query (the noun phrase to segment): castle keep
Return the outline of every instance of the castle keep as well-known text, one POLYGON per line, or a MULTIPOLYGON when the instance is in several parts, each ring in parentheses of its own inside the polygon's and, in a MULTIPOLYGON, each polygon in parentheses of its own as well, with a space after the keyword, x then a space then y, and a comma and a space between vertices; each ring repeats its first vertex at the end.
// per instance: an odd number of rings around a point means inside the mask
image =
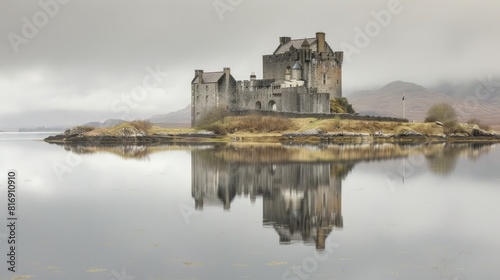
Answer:
POLYGON ((231 110, 257 110, 302 113, 330 113, 330 99, 342 97, 342 80, 341 76, 343 52, 334 52, 325 40, 325 33, 318 32, 314 38, 297 39, 293 40, 289 37, 279 37, 279 47, 272 54, 263 56, 263 79, 257 79, 254 73, 250 76, 250 80, 236 81, 231 74, 230 68, 225 68, 219 72, 205 72, 201 70, 195 70, 195 76, 191 84, 191 122, 194 127, 206 114, 217 108, 223 108, 231 110))

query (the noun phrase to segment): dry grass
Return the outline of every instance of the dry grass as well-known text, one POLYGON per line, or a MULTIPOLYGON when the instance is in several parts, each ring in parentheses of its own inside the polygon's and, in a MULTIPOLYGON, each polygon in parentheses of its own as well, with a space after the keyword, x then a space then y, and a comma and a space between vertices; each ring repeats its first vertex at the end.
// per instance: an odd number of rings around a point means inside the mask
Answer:
POLYGON ((386 133, 390 133, 395 132, 396 128, 404 124, 400 123, 390 122, 362 121, 354 120, 342 120, 335 118, 336 119, 322 120, 320 123, 320 127, 323 131, 334 132, 347 131, 351 132, 370 133, 381 132, 386 133))
POLYGON ((430 135, 438 135, 443 134, 443 128, 433 123, 415 123, 413 124, 412 125, 412 129, 420 133, 430 135))
POLYGON ((490 125, 482 123, 478 118, 473 118, 469 120, 468 119, 467 124, 473 124, 478 125, 479 128, 484 130, 486 131, 490 131, 492 129, 490 125))
POLYGON ((249 115, 250 116, 233 117, 229 117, 222 123, 219 124, 224 127, 227 131, 232 132, 240 131, 257 132, 273 132, 286 131, 292 129, 293 123, 291 119, 287 118, 275 117, 271 116, 249 115))
POLYGON ((353 120, 342 120, 338 118, 328 119, 304 118, 285 118, 266 116, 250 115, 248 116, 238 116, 226 117, 222 120, 212 124, 200 128, 212 131, 221 135, 239 133, 280 133, 292 131, 304 131, 312 129, 319 129, 323 132, 345 132, 366 133, 373 134, 377 132, 381 132, 385 134, 399 134, 410 130, 427 135, 439 135, 443 134, 443 127, 439 126, 434 123, 409 123, 353 120))
POLYGON ((148 120, 135 120, 129 123, 134 127, 139 130, 141 130, 145 132, 149 131, 153 126, 153 124, 148 120))
POLYGON ((152 128, 148 130, 148 133, 152 135, 157 134, 182 134, 192 133, 196 131, 196 129, 190 128, 165 128, 158 126, 153 126, 152 128))

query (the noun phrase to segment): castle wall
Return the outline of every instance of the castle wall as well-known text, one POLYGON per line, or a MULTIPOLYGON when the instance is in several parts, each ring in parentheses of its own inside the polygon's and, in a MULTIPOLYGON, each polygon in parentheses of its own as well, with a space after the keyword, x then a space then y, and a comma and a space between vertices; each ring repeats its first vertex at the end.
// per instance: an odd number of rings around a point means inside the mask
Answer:
POLYGON ((272 104, 276 104, 275 111, 282 112, 326 113, 329 113, 329 93, 318 93, 314 91, 311 91, 304 87, 296 87, 284 88, 268 87, 270 88, 253 91, 238 91, 236 95, 236 107, 233 109, 241 110, 273 111, 272 104))
POLYGON ((287 52, 281 55, 263 55, 263 79, 274 79, 280 83, 284 81, 285 68, 289 67, 291 69, 295 63, 299 58, 298 53, 294 52, 295 53, 287 52))
POLYGON ((192 84, 191 88, 192 92, 192 105, 195 104, 192 107, 192 126, 196 125, 200 119, 206 115, 207 113, 218 105, 220 101, 219 95, 220 87, 218 83, 211 83, 209 84, 192 84))
POLYGON ((216 108, 233 109, 235 108, 236 99, 237 83, 235 79, 230 74, 228 69, 224 70, 228 72, 216 83, 195 83, 191 85, 192 96, 191 100, 192 108, 192 126, 196 126, 203 117, 216 108))
POLYGON ((311 76, 311 86, 317 88, 318 92, 325 92, 330 94, 330 99, 342 97, 342 79, 341 74, 342 56, 343 56, 341 52, 334 53, 322 53, 320 56, 313 59, 313 64, 311 76))

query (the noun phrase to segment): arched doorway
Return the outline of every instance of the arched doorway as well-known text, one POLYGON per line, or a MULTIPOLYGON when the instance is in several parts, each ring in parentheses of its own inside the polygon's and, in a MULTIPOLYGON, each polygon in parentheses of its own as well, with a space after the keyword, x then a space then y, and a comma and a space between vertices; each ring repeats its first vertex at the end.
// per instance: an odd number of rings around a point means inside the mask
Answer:
POLYGON ((257 110, 261 110, 262 106, 260 101, 257 101, 255 105, 255 109, 257 110))
POLYGON ((273 111, 277 111, 277 106, 275 101, 273 100, 272 99, 269 103, 269 109, 273 111))

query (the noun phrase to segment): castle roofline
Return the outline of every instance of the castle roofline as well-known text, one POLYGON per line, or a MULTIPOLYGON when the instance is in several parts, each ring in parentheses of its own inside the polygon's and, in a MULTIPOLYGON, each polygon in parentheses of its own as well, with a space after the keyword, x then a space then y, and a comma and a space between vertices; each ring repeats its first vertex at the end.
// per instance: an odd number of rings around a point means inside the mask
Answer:
MULTIPOLYGON (((218 71, 220 72, 205 72, 202 74, 202 78, 203 84, 210 83, 218 83, 220 79, 224 76, 224 72, 222 71, 218 71)), ((196 84, 200 82, 200 76, 198 75, 193 79, 192 84, 196 84)))
MULTIPOLYGON (((301 49, 304 43, 306 42, 309 44, 309 48, 313 50, 315 53, 317 46, 317 42, 316 38, 307 38, 303 39, 297 39, 291 40, 286 43, 282 44, 280 44, 273 54, 274 55, 278 55, 283 54, 289 51, 290 47, 292 47, 296 49, 301 49)), ((333 51, 330 46, 326 43, 327 52, 333 52, 333 51)))

